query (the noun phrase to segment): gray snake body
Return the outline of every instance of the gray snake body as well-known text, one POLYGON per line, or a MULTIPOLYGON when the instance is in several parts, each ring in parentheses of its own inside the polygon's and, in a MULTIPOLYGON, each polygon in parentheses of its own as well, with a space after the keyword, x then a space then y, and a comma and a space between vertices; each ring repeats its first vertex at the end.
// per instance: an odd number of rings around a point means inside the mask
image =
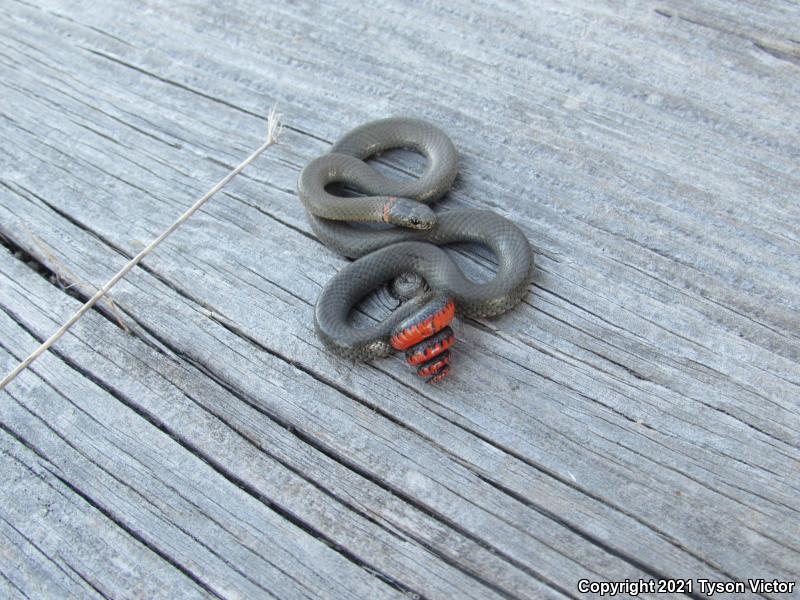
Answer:
POLYGON ((326 346, 341 356, 364 360, 385 356, 397 349, 407 350, 407 358, 428 381, 442 379, 449 370, 447 350, 454 340, 447 323, 455 310, 466 317, 496 316, 517 304, 527 292, 533 269, 533 257, 529 241, 515 224, 490 210, 462 209, 435 214, 428 205, 448 191, 457 173, 457 153, 450 139, 436 127, 418 119, 392 118, 369 123, 347 133, 330 150, 307 165, 298 178, 298 193, 308 212, 312 228, 322 242, 343 255, 359 259, 343 268, 325 285, 315 308, 315 328, 326 346), (406 273, 416 273, 424 279, 428 289, 400 305, 390 316, 369 328, 358 328, 347 322, 350 312, 365 296, 387 282, 406 273), (489 282, 477 283, 467 278, 440 245, 458 242, 476 242, 489 247, 499 260, 497 273, 489 282), (427 167, 419 179, 401 183, 383 176, 363 161, 381 151, 406 147, 427 156, 427 167), (345 183, 367 195, 348 199, 328 193, 325 188, 332 183, 345 183), (394 228, 377 230, 353 227, 349 221, 396 224, 394 228))

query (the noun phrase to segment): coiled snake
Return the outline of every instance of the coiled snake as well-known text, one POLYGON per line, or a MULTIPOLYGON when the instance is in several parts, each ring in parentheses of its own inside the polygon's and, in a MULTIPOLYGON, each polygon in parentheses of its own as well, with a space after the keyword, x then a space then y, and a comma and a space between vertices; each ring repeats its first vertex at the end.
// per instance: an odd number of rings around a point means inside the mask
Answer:
POLYGON ((339 271, 323 288, 315 308, 315 328, 327 347, 342 357, 365 360, 385 356, 396 350, 406 350, 406 358, 429 383, 441 380, 449 373, 449 349, 455 338, 448 324, 456 312, 470 318, 498 315, 516 305, 525 295, 533 272, 533 255, 528 239, 514 223, 489 210, 463 209, 434 213, 428 205, 446 193, 456 177, 458 154, 451 141, 440 129, 425 121, 408 118, 390 118, 367 123, 345 134, 327 153, 313 160, 300 172, 297 192, 307 210, 313 231, 324 244, 347 257, 359 258, 339 271), (368 328, 358 328, 347 321, 352 310, 362 299, 385 283, 409 273, 420 275, 426 285, 384 320, 368 328), (497 273, 489 282, 477 283, 467 278, 440 245, 458 242, 477 242, 490 248, 499 260, 497 273), (428 164, 419 179, 402 183, 384 176, 364 161, 382 151, 398 148, 412 149, 426 156, 428 164), (334 183, 345 184, 367 195, 347 198, 331 194, 325 188, 334 183), (396 226, 388 229, 366 229, 352 226, 351 222, 386 223, 396 226))

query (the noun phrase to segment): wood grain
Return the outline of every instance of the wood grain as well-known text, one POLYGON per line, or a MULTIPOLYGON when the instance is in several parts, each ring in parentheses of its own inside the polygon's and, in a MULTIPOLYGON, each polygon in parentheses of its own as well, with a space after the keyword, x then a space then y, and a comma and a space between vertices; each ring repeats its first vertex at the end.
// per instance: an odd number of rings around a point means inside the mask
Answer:
MULTIPOLYGON (((800 148, 800 7, 795 4, 696 2, 439 3, 299 4, 86 1, 13 0, 0 8, 0 238, 0 367, 7 370, 189 204, 262 140, 267 107, 277 103, 287 122, 283 140, 171 238, 111 295, 131 334, 123 334, 108 306, 95 311, 0 399, 3 487, 0 508, 0 591, 9 596, 576 598, 578 579, 798 577, 800 558, 800 212, 797 208, 800 148), (311 310, 321 286, 346 262, 315 240, 293 188, 300 168, 351 126, 395 113, 431 118, 450 134, 461 154, 460 178, 439 207, 489 207, 517 221, 534 243, 538 269, 525 304, 496 320, 458 322, 453 376, 444 386, 426 387, 414 380, 399 357, 368 364, 348 364, 326 353, 312 331, 311 310)), ((493 268, 493 257, 479 248, 454 249, 466 272, 480 278, 493 268)), ((398 177, 410 177, 421 163, 408 153, 392 152, 377 167, 398 177)), ((386 309, 373 302, 364 309, 373 318, 386 309)))

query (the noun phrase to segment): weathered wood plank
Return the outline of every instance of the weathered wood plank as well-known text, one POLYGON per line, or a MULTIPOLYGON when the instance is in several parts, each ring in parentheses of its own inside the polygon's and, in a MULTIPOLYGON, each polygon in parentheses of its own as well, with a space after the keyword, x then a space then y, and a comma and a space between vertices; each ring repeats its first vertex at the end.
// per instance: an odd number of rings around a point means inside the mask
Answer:
MULTIPOLYGON (((105 4, 14 4, 3 13, 0 58, 9 75, 3 79, 3 132, 15 143, 5 146, 0 200, 1 234, 55 270, 65 265, 80 279, 98 282, 170 221, 186 202, 256 143, 264 106, 279 101, 291 128, 283 144, 173 239, 114 295, 140 339, 113 371, 87 358, 87 350, 65 344, 62 357, 103 382, 115 381, 134 364, 164 375, 170 385, 149 396, 128 376, 126 398, 156 415, 184 390, 226 426, 224 445, 201 434, 208 415, 193 408, 174 428, 231 471, 245 459, 303 474, 297 485, 331 491, 302 516, 344 548, 380 561, 380 569, 433 597, 447 597, 471 576, 499 593, 522 597, 560 590, 573 596, 578 577, 619 578, 652 575, 731 577, 793 575, 798 559, 798 337, 800 215, 794 207, 798 178, 797 65, 769 50, 791 48, 797 6, 736 13, 709 1, 637 6, 623 16, 614 5, 543 5, 534 13, 509 4, 461 5, 279 7, 242 3, 239 10, 177 3, 105 4), (443 389, 417 388, 398 359, 367 366, 343 364, 320 349, 310 326, 310 310, 320 286, 343 262, 314 241, 292 189, 298 169, 346 128, 370 118, 405 111, 441 122, 463 153, 461 177, 445 206, 489 206, 520 221, 540 252, 533 294, 522 308, 495 321, 461 323, 456 378, 443 389), (388 536, 383 551, 352 531, 393 529, 414 540, 414 551, 393 563, 388 536), (429 573, 412 573, 409 566, 428 552, 437 557, 429 573), (345 510, 329 497, 348 496, 345 510), (144 342, 173 356, 159 358, 144 342)), ((275 501, 281 486, 247 471, 237 476, 275 501)), ((463 257, 466 270, 480 275, 493 261, 480 252, 463 257)), ((55 325, 41 311, 24 322, 41 337, 55 325)), ((108 340, 110 324, 94 321, 95 340, 108 340)), ((298 490, 279 497, 288 508, 303 504, 298 490)), ((392 155, 389 164, 408 171, 414 161, 392 155)), ((3 306, 18 311, 19 297, 3 306)))
MULTIPOLYGON (((360 499, 358 503, 368 508, 370 515, 379 517, 393 529, 398 529, 402 535, 408 534, 421 539, 423 544, 432 545, 435 549, 461 564, 463 569, 474 571, 482 578, 489 572, 504 587, 520 580, 516 585, 517 592, 523 594, 537 588, 535 573, 522 578, 514 574, 518 569, 504 561, 497 559, 470 540, 457 535, 446 525, 451 519, 456 522, 461 513, 469 510, 469 504, 456 492, 452 492, 443 487, 444 483, 432 481, 426 488, 435 487, 437 499, 433 504, 433 519, 423 518, 418 514, 420 510, 427 510, 434 498, 425 498, 425 504, 407 507, 378 490, 366 494, 358 486, 346 492, 360 499), (447 508, 446 502, 454 504, 454 508, 447 508), (440 507, 444 510, 443 516, 437 513, 440 507), (510 584, 506 583, 505 579, 510 579, 510 584)), ((336 441, 336 430, 346 428, 353 432, 370 427, 379 432, 380 447, 373 442, 364 449, 366 442, 356 435, 355 440, 346 442, 363 446, 356 458, 365 459, 368 451, 377 456, 389 453, 401 456, 401 466, 407 462, 412 468, 404 466, 404 472, 392 477, 389 485, 379 480, 375 482, 391 494, 407 494, 403 485, 404 478, 422 485, 425 475, 418 470, 422 456, 412 456, 408 433, 400 434, 389 424, 389 431, 383 431, 387 426, 375 422, 375 415, 370 409, 349 409, 356 424, 355 430, 342 418, 325 412, 334 410, 337 405, 347 401, 347 397, 337 393, 333 395, 324 412, 320 412, 319 421, 313 424, 312 431, 318 428, 328 429, 332 433, 317 433, 320 441, 312 440, 320 451, 334 453, 331 458, 347 467, 349 460, 346 453, 349 446, 336 441), (400 449, 391 447, 401 441, 400 449), (394 445, 389 441, 399 436, 394 445), (329 450, 324 444, 330 444, 329 450)), ((274 389, 271 394, 280 394, 272 399, 264 393, 275 386, 274 381, 266 389, 263 382, 259 382, 256 388, 248 388, 245 400, 261 408, 261 414, 246 410, 244 417, 226 410, 225 418, 232 421, 246 433, 249 439, 254 440, 265 450, 272 447, 264 441, 264 435, 276 436, 280 430, 273 427, 264 430, 264 411, 270 411, 276 404, 297 402, 292 387, 300 387, 305 390, 300 403, 302 410, 309 411, 310 407, 306 405, 314 400, 325 403, 325 396, 331 397, 330 388, 307 376, 293 377, 293 386, 285 390, 274 389)), ((555 552, 535 539, 527 539, 527 547, 522 545, 524 540, 513 534, 514 530, 490 513, 483 517, 485 523, 470 524, 480 533, 490 531, 490 525, 498 529, 489 536, 489 541, 502 548, 508 546, 524 556, 532 557, 537 552, 541 562, 550 565, 550 569, 565 569, 561 577, 568 577, 570 565, 559 552, 555 552), (505 542, 504 536, 510 538, 505 542)), ((79 361, 86 364, 99 377, 103 377, 107 386, 114 386, 118 393, 124 390, 132 397, 142 402, 143 392, 141 384, 134 379, 130 384, 125 385, 123 373, 118 369, 109 374, 99 364, 96 350, 83 350, 82 353, 70 353, 79 361), (128 391, 127 385, 132 386, 128 391)), ((225 440, 226 444, 209 449, 205 456, 221 460, 226 454, 232 454, 232 458, 224 463, 226 469, 231 469, 244 480, 254 481, 253 486, 265 486, 263 479, 254 475, 250 468, 240 473, 241 464, 249 464, 254 460, 251 450, 244 455, 241 439, 233 449, 225 449, 227 445, 233 445, 235 438, 225 440)), ((329 459, 311 470, 307 463, 310 459, 317 463, 320 458, 308 457, 308 449, 304 450, 291 435, 284 434, 274 441, 274 447, 279 449, 287 444, 291 447, 277 453, 294 463, 300 468, 309 470, 310 476, 318 478, 336 466, 329 459)), ((285 488, 294 491, 285 498, 291 501, 295 511, 302 511, 297 504, 309 491, 304 488, 298 490, 299 482, 288 483, 283 480, 272 481, 276 476, 276 465, 264 465, 263 472, 269 474, 269 489, 263 491, 273 499, 285 488)), ((327 506, 316 519, 322 518, 338 543, 347 543, 350 548, 360 550, 358 542, 352 539, 341 539, 350 537, 346 528, 337 527, 334 511, 336 507, 327 506)), ((206 444, 210 441, 204 437, 211 427, 197 416, 181 414, 167 429, 187 432, 187 423, 197 423, 198 444, 206 444)), ((219 396, 219 391, 206 400, 197 400, 208 394, 197 389, 198 383, 191 378, 191 398, 196 402, 202 402, 211 410, 219 411, 219 407, 236 400, 219 396)), ((353 480, 353 464, 349 475, 339 466, 331 476, 324 478, 324 485, 341 488, 343 481, 353 480)), ((156 416, 174 411, 171 407, 178 399, 171 393, 167 399, 159 399, 160 405, 147 407, 148 414, 156 416)), ((443 462, 442 473, 450 473, 450 481, 446 482, 448 486, 452 486, 452 479, 460 470, 462 480, 468 473, 450 461, 439 458, 437 462, 443 462)), ((553 524, 541 516, 531 515, 526 520, 535 519, 525 528, 537 526, 544 530, 559 531, 560 527, 553 528, 553 524)), ((279 412, 276 417, 278 425, 289 426, 303 425, 291 413, 279 412), (284 423, 287 418, 293 420, 288 424, 284 423)), ((232 335, 224 336, 224 330, 220 328, 215 334, 223 338, 223 345, 208 349, 208 352, 224 352, 225 344, 235 342, 236 336, 232 335)), ((392 560, 392 553, 386 550, 380 554, 373 548, 363 556, 372 560, 392 560)), ((265 361, 257 371, 267 373, 282 368, 278 360, 265 361)), ((30 292, 20 290, 7 301, 12 306, 23 305, 21 295, 30 296, 30 292)), ((53 303, 46 299, 37 308, 40 320, 53 303)), ((464 481, 477 491, 485 486, 472 476, 464 481)), ((100 346, 103 340, 107 340, 108 332, 104 332, 91 346, 100 346)), ((7 279, 9 289, 12 285, 11 281, 24 279, 19 272, 7 279)), ((137 365, 134 371, 138 378, 151 379, 141 372, 141 366, 137 365)), ((44 331, 56 323, 47 316, 46 323, 39 331, 44 331)), ((247 347, 240 343, 236 351, 243 354, 247 352, 247 347)), ((162 371, 174 370, 159 362, 155 362, 162 371)), ((606 560, 601 553, 594 552, 596 560, 606 560)), ((573 563, 571 569, 582 569, 580 565, 573 563)), ((591 547, 579 548, 584 552, 591 552, 591 547)), ((415 574, 406 567, 405 576, 415 574)), ((356 475, 362 474, 364 468, 355 470, 356 475)), ((455 580, 456 576, 451 573, 448 579, 455 580)), ((479 597, 486 597, 485 589, 479 597)), ((424 449, 417 447, 417 454, 424 449)), ((483 546, 487 541, 478 540, 483 546)), ((468 593, 465 588, 460 595, 468 593)), ((212 429, 217 432, 219 425, 212 429)), ((368 470, 364 475, 371 476, 368 470)), ((442 598, 449 595, 441 593, 442 598)), ((32 285, 27 281, 27 288, 32 285)), ((114 357, 118 362, 121 357, 114 357)), ((368 526, 362 522, 361 527, 368 526)), ((472 518, 480 517, 480 513, 472 518)), ((632 576, 636 573, 628 571, 632 576)))
POLYGON ((33 446, 28 447, 13 431, 4 428, 0 435, 0 460, 4 481, 0 494, 0 525, 4 536, 3 579, 10 585, 2 595, 9 598, 19 594, 34 598, 55 597, 113 597, 116 590, 125 590, 131 595, 145 597, 163 595, 193 598, 205 597, 205 592, 188 578, 130 536, 63 483, 63 474, 33 446))
MULTIPOLYGON (((125 336, 106 320, 95 316, 87 322, 87 339, 75 344, 66 341, 62 351, 76 362, 70 364, 78 373, 91 371, 96 382, 182 443, 240 487, 278 507, 283 507, 336 546, 357 554, 369 567, 388 579, 400 579, 425 572, 431 575, 422 580, 419 592, 427 596, 492 597, 491 590, 479 585, 482 572, 505 574, 502 583, 523 592, 540 586, 478 546, 397 499, 305 445, 280 422, 265 419, 263 414, 189 366, 173 360, 165 364, 161 355, 144 341, 125 336), (441 564, 437 553, 452 553, 457 548, 458 554, 443 560, 458 562, 455 569, 441 564), (372 520, 383 514, 390 523, 377 527, 372 520), (355 504, 347 497, 365 497, 355 504), (397 548, 398 536, 404 543, 397 548)), ((28 268, 7 260, 0 260, 1 279, 8 294, 3 303, 4 310, 14 311, 14 318, 39 332, 57 323, 49 312, 60 295, 58 290, 28 268), (28 308, 23 297, 35 300, 28 308)), ((66 317, 78 303, 64 304, 59 316, 66 317)))
MULTIPOLYGON (((124 396, 113 385, 84 374, 80 367, 50 356, 33 376, 26 377, 0 408, 3 421, 14 424, 16 437, 37 450, 40 458, 52 464, 50 472, 74 496, 84 500, 151 551, 168 561, 209 594, 216 596, 298 597, 338 597, 350 593, 365 597, 402 597, 376 578, 280 514, 280 509, 233 483, 167 429, 154 426, 148 415, 124 404, 124 396)), ((26 350, 35 342, 18 323, 16 314, 0 313, 0 329, 9 346, 26 350)), ((132 557, 141 577, 147 577, 136 553, 132 557)), ((2 358, 4 368, 13 362, 5 345, 2 358)), ((127 594, 135 594, 135 587, 122 585, 127 594)), ((95 540, 91 531, 83 534, 87 540, 95 540)), ((92 566, 92 576, 104 575, 92 566)), ((168 596, 164 589, 151 592, 168 596)), ((101 553, 101 561, 111 558, 101 553)), ((57 544, 58 552, 67 550, 57 544)))

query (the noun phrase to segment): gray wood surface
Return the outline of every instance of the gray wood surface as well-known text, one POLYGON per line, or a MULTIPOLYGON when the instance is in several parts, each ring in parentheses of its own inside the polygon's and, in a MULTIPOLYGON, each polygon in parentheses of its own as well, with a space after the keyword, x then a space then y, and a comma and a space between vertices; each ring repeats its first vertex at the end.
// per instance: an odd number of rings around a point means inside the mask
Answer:
MULTIPOLYGON (((113 303, 90 313, 48 354, 0 395, 0 597, 441 598, 580 598, 577 580, 620 581, 628 578, 799 579, 800 556, 800 5, 789 2, 446 2, 300 3, 7 0, 0 9, 0 370, 7 372, 76 309, 77 305, 263 139, 266 110, 276 103, 286 120, 283 138, 113 291, 113 303), (519 308, 495 320, 458 322, 453 377, 437 388, 416 382, 399 357, 358 365, 327 354, 313 333, 312 308, 321 287, 345 262, 314 239, 293 189, 298 171, 343 132, 367 120, 399 114, 427 117, 450 134, 461 153, 460 176, 441 207, 489 207, 520 223, 536 249, 537 268, 530 294, 519 308)), ((457 248, 456 257, 471 276, 491 271, 494 258, 479 248, 457 248)), ((420 168, 420 159, 393 151, 377 167, 402 179, 420 168)), ((376 300, 364 309, 373 318, 386 309, 376 300)))

